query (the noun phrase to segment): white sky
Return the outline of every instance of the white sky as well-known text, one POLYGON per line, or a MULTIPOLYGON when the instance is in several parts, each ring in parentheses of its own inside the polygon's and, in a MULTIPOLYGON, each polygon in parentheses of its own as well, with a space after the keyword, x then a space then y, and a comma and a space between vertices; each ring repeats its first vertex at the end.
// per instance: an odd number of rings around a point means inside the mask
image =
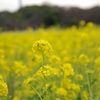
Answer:
MULTIPOLYGON (((74 6, 80 7, 83 8, 89 8, 97 5, 100 6, 100 0, 22 0, 22 2, 23 6, 32 5, 40 5, 46 2, 47 2, 54 5, 65 6, 69 7, 74 6)), ((19 0, 0 0, 0 11, 4 11, 4 10, 13 12, 14 11, 18 10, 19 8, 19 0)))

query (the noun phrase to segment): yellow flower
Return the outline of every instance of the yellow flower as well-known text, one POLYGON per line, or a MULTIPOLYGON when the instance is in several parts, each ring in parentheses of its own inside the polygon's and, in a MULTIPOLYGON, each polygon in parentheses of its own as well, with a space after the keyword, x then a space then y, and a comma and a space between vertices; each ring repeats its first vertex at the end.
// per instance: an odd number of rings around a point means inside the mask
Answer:
POLYGON ((52 51, 52 48, 49 42, 44 40, 40 40, 34 43, 32 48, 33 52, 38 52, 39 51, 40 52, 47 53, 48 51, 52 51))
POLYGON ((59 75, 59 70, 55 68, 53 68, 47 65, 46 65, 42 67, 37 71, 36 76, 40 75, 41 76, 45 76, 46 77, 52 75, 50 76, 55 75, 59 75))
POLYGON ((73 87, 71 88, 77 92, 80 92, 80 86, 74 83, 71 85, 73 87))
POLYGON ((4 81, 0 80, 0 96, 7 96, 8 92, 8 87, 6 83, 4 81))
POLYGON ((23 83, 24 86, 27 86, 32 84, 35 80, 34 78, 27 78, 23 83))
POLYGON ((89 38, 88 34, 86 33, 82 33, 81 35, 81 39, 82 41, 87 43, 87 41, 89 38))
POLYGON ((62 96, 66 96, 67 95, 67 91, 63 88, 59 88, 56 90, 56 94, 62 96))
POLYGON ((84 26, 86 24, 85 20, 82 20, 79 22, 80 26, 84 26))
POLYGON ((94 24, 95 23, 89 22, 87 23, 87 27, 92 28, 93 28, 94 24))
POLYGON ((46 90, 49 89, 52 91, 54 91, 56 88, 55 84, 51 82, 52 83, 47 83, 45 86, 46 90))
POLYGON ((82 53, 79 57, 79 61, 82 65, 87 66, 89 62, 89 59, 87 55, 83 54, 82 53))
POLYGON ((100 57, 96 58, 95 62, 96 66, 100 66, 100 57))
POLYGON ((82 94, 82 100, 89 100, 89 97, 88 99, 89 95, 87 91, 83 91, 82 94))
POLYGON ((83 76, 80 74, 76 74, 75 76, 76 80, 83 80, 83 76))
POLYGON ((71 64, 69 63, 67 63, 65 64, 61 67, 64 72, 64 75, 67 76, 74 75, 74 70, 71 64))
POLYGON ((0 49, 0 58, 4 58, 4 50, 0 49))
POLYGON ((3 78, 3 75, 1 73, 0 75, 0 80, 4 79, 3 78))
POLYGON ((71 89, 71 80, 67 78, 62 80, 60 85, 62 85, 60 86, 66 89, 71 89))

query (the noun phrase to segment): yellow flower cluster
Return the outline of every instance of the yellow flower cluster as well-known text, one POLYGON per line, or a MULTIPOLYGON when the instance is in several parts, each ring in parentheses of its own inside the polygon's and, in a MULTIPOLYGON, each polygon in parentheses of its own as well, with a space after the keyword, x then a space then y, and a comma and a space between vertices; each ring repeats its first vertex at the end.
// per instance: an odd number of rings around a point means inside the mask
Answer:
POLYGON ((80 74, 76 74, 75 76, 76 80, 83 80, 83 76, 80 74))
POLYGON ((52 49, 52 48, 48 41, 44 40, 39 40, 33 44, 33 49, 32 47, 33 52, 39 52, 37 51, 41 52, 46 53, 53 50, 52 49))
POLYGON ((23 83, 24 86, 27 86, 32 84, 35 80, 34 78, 27 78, 23 83))
POLYGON ((36 74, 36 76, 46 76, 44 77, 55 75, 59 75, 59 70, 55 69, 57 68, 52 68, 52 67, 47 65, 42 67, 41 67, 36 74))
POLYGON ((89 62, 89 59, 87 55, 83 54, 82 53, 79 57, 79 61, 82 65, 87 66, 89 62))
POLYGON ((0 58, 4 58, 4 50, 0 49, 0 58))
POLYGON ((56 90, 56 94, 60 95, 61 96, 67 96, 67 91, 63 88, 59 88, 56 90))
POLYGON ((62 67, 61 67, 64 72, 64 76, 66 77, 67 76, 74 75, 74 70, 71 64, 69 63, 64 64, 62 67))
POLYGON ((96 66, 100 66, 100 57, 99 57, 95 59, 95 62, 96 66))
POLYGON ((4 81, 0 80, 0 95, 1 97, 9 95, 8 94, 8 87, 6 83, 4 81))

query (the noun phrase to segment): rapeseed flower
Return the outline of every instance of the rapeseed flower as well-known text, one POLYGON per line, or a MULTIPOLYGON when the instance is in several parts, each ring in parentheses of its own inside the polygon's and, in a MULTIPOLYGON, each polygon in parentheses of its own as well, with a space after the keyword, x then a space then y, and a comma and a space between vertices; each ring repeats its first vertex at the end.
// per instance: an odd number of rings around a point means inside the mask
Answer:
POLYGON ((79 74, 76 74, 75 77, 76 80, 83 80, 83 75, 79 74))
POLYGON ((0 80, 0 96, 3 97, 8 95, 8 87, 6 83, 4 81, 0 80))
POLYGON ((71 64, 69 63, 64 64, 62 67, 61 67, 64 72, 65 78, 66 76, 70 76, 74 75, 74 70, 71 64))
POLYGON ((66 89, 65 89, 61 87, 56 90, 56 94, 62 96, 67 96, 68 93, 67 93, 66 89))
POLYGON ((32 84, 35 80, 36 79, 29 77, 31 78, 27 78, 23 83, 24 86, 28 86, 32 84))
POLYGON ((4 58, 4 50, 0 49, 0 58, 4 58))
POLYGON ((87 66, 89 63, 89 59, 87 55, 83 54, 82 53, 79 57, 79 61, 82 65, 87 66))
POLYGON ((44 40, 39 40, 33 44, 32 51, 35 52, 39 52, 46 53, 50 51, 52 51, 52 47, 48 41, 44 40))
POLYGON ((100 57, 99 57, 95 59, 95 64, 96 66, 100 66, 100 57))

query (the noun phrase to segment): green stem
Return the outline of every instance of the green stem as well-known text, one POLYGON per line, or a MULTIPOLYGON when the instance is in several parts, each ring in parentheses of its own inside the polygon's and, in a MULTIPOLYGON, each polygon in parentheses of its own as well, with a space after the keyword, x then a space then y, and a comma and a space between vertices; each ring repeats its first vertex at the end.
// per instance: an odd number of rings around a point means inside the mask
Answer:
POLYGON ((5 80, 4 74, 5 76, 3 69, 1 65, 1 59, 0 61, 0 67, 1 73, 3 77, 3 80, 5 80))
POLYGON ((45 61, 44 56, 44 52, 42 50, 42 68, 44 65, 44 59, 45 61))
POLYGON ((37 94, 40 99, 41 100, 43 100, 40 95, 38 91, 33 87, 35 86, 31 86, 32 88, 37 94))
MULTIPOLYGON (((42 69, 44 66, 44 54, 42 50, 41 54, 42 52, 42 69)), ((41 71, 44 77, 45 79, 45 76, 43 72, 44 71, 41 71)), ((45 81, 44 82, 45 84, 45 81)))
MULTIPOLYGON (((88 88, 90 96, 90 100, 93 100, 93 96, 91 86, 88 73, 86 73, 87 80, 88 84, 88 88)), ((86 66, 85 69, 86 71, 86 66)))
MULTIPOLYGON (((41 54, 42 52, 42 69, 44 66, 45 58, 44 53, 42 50, 41 54)), ((44 79, 44 84, 46 84, 46 78, 44 73, 42 72, 44 71, 40 72, 43 74, 44 79)), ((44 95, 43 93, 42 98, 44 98, 45 94, 44 95)))
POLYGON ((97 54, 96 51, 100 44, 100 41, 98 41, 98 42, 94 51, 95 51, 94 54, 93 62, 95 59, 97 54))

